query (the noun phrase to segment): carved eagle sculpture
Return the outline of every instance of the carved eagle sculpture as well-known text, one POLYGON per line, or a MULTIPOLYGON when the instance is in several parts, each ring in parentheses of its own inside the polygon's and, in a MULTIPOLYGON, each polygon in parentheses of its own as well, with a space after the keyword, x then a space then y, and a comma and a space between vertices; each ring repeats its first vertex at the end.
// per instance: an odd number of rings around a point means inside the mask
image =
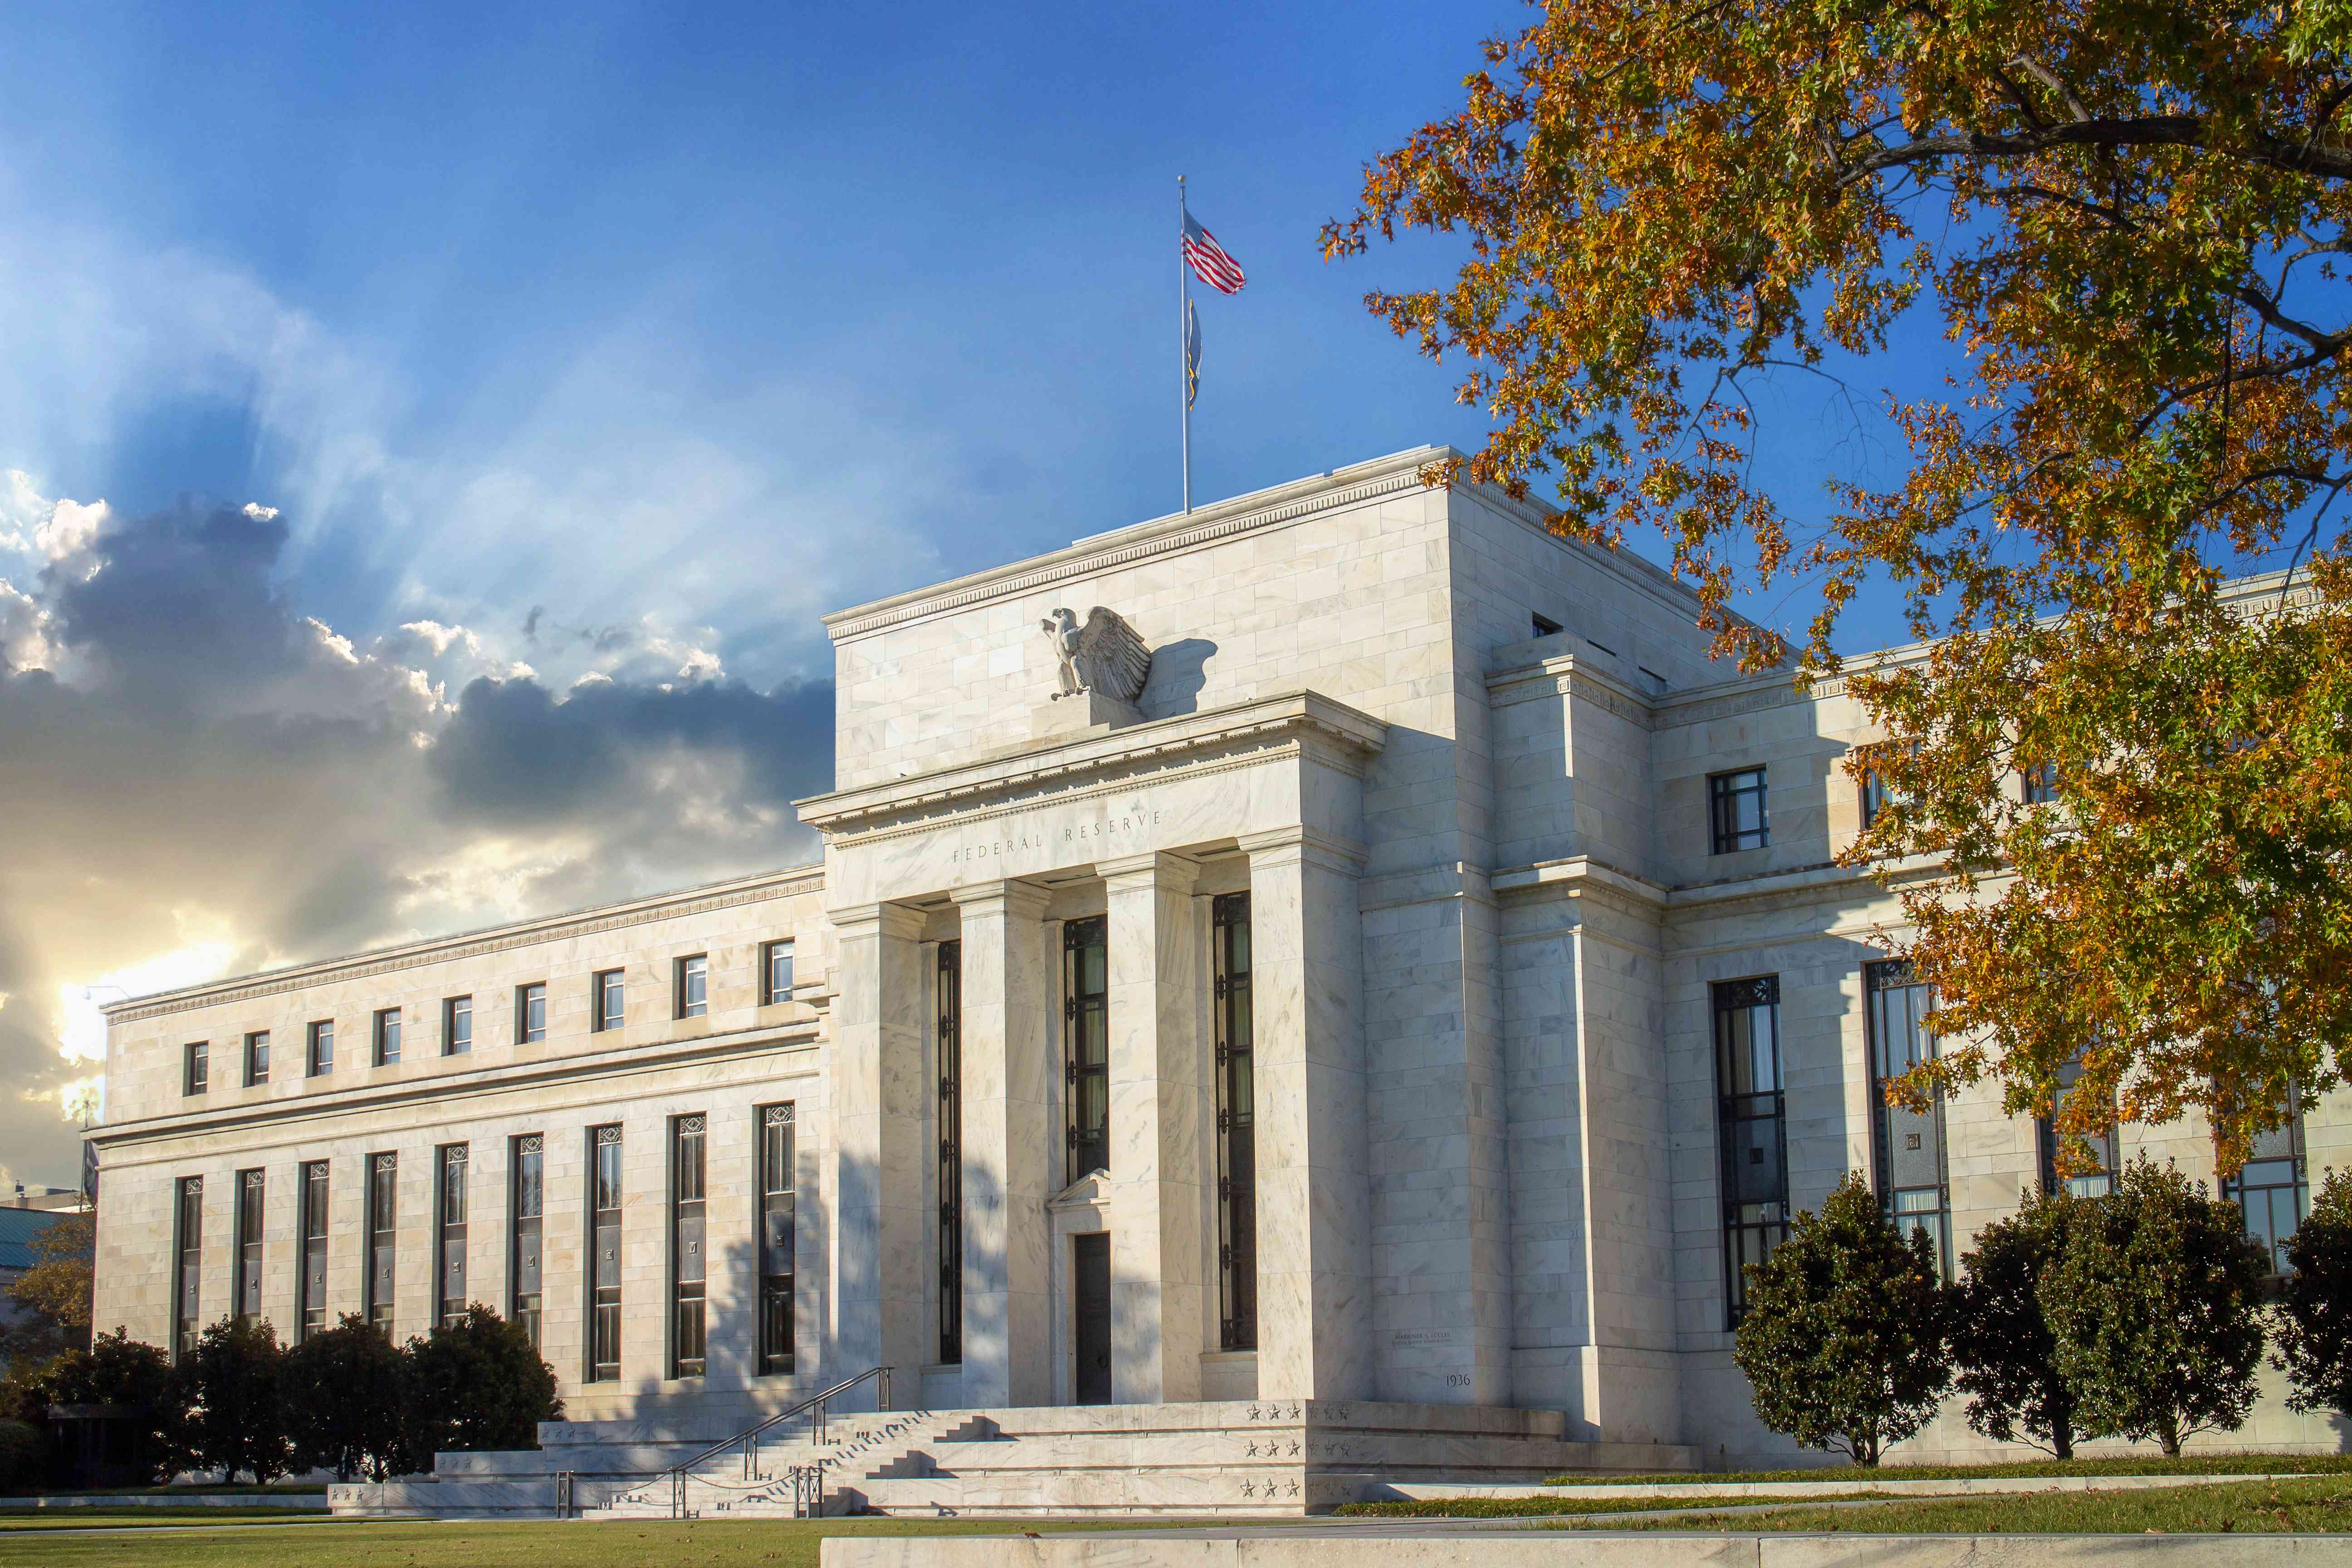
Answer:
POLYGON ((1117 613, 1104 606, 1094 606, 1081 627, 1072 609, 1059 607, 1039 624, 1054 647, 1058 660, 1060 687, 1055 698, 1079 696, 1092 689, 1131 705, 1139 700, 1149 676, 1152 655, 1139 634, 1117 613))

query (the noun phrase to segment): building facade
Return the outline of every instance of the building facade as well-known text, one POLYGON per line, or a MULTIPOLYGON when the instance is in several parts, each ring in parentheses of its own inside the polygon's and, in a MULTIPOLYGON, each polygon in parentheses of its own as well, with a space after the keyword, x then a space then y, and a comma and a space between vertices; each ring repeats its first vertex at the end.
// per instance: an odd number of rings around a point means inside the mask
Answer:
MULTIPOLYGON (((230 1310, 262 1314, 291 1338, 354 1312, 404 1337, 477 1300, 532 1325, 574 1421, 689 1413, 714 1429, 882 1363, 933 1409, 1285 1398, 1554 1409, 1586 1440, 1690 1445, 1719 1463, 1789 1453, 1756 1425, 1730 1352, 1738 1268, 1855 1168, 1950 1258, 2049 1173, 2046 1132, 1972 1090, 1916 1117, 1886 1110, 1874 1086, 1927 1050, 1924 994, 1874 941, 1901 920, 1894 899, 1834 861, 1867 807, 1839 760, 1869 732, 1841 688, 1711 664, 1691 595, 1642 561, 1559 540, 1538 510, 1478 489, 1424 489, 1425 449, 1317 477, 835 615, 837 787, 799 805, 825 847, 822 864, 136 999, 110 1007, 97 1321, 171 1345, 230 1310)), ((2341 1093, 2266 1147, 2242 1196, 2258 1228, 2291 1230, 2316 1171, 2352 1153, 2341 1093)), ((2210 1175, 2202 1128, 2126 1129, 2109 1161, 2143 1148, 2210 1175)), ((2240 1441, 2338 1446, 2271 1397, 2240 1441)), ((1982 1447, 1949 1415, 1914 1446, 1924 1456, 1982 1447)))

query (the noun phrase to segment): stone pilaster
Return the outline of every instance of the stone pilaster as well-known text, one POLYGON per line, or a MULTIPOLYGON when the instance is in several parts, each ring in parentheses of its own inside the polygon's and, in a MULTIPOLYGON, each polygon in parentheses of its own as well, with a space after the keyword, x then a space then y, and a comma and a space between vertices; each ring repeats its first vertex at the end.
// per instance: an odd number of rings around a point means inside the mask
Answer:
POLYGON ((1258 1392, 1265 1398, 1364 1399, 1373 1394, 1369 1275, 1370 1258, 1358 863, 1339 849, 1296 830, 1244 839, 1251 877, 1255 1142, 1257 1165, 1258 1392))
POLYGON ((1000 881, 957 889, 961 924, 961 1079, 963 1148, 963 1404, 978 1408, 1051 1402, 1052 1320, 1049 1220, 1044 1205, 1055 1190, 1059 1144, 1052 1089, 1055 1063, 1056 985, 1045 923, 1045 892, 1020 882, 1000 881))
POLYGON ((834 1360, 823 1371, 829 1380, 880 1363, 896 1367, 898 1387, 919 1388, 920 1366, 928 1360, 924 1191, 928 1083, 922 1062, 920 913, 904 906, 879 904, 834 910, 839 989, 831 1069, 835 1216, 832 1242, 834 1360))
POLYGON ((1192 892, 1198 868, 1177 856, 1155 854, 1097 864, 1108 897, 1108 998, 1111 1204, 1112 1384, 1114 1402, 1149 1404, 1197 1400, 1205 1315, 1202 1273, 1207 1198, 1200 1113, 1204 1079, 1203 1054, 1198 1034, 1200 991, 1192 892))

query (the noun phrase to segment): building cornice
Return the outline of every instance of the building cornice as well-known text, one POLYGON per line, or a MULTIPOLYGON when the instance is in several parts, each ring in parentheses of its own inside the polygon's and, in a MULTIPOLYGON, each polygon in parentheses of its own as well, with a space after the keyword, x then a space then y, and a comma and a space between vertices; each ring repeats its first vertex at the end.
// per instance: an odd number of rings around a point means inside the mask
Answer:
POLYGON ((561 941, 660 921, 824 890, 822 866, 771 872, 325 960, 226 978, 110 1004, 102 1008, 110 1026, 213 1005, 244 1003, 324 984, 373 977, 441 962, 482 956, 537 943, 561 941))
POLYGON ((1013 796, 1033 797, 1045 790, 1078 795, 1094 787, 1112 786, 1139 770, 1183 766, 1242 748, 1281 744, 1319 746, 1344 757, 1369 758, 1385 746, 1387 725, 1376 719, 1313 691, 1299 691, 1068 740, 795 802, 802 821, 830 837, 981 809, 1013 796))

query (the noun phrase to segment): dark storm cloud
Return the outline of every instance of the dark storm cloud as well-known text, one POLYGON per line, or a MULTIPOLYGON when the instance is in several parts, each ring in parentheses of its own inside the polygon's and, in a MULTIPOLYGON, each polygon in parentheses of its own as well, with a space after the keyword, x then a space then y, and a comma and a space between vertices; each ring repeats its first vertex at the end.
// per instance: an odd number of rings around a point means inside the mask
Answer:
MULTIPOLYGON (((66 1067, 57 1054, 58 990, 207 942, 242 966, 283 962, 798 860, 813 851, 787 803, 831 780, 832 689, 820 682, 761 692, 739 682, 594 679, 560 694, 527 674, 472 680, 447 707, 424 643, 413 634, 352 643, 304 616, 276 582, 288 530, 260 510, 219 508, 110 521, 83 548, 14 580, 46 613, 40 668, 0 667, 0 1162, 22 1179, 70 1180, 78 1167, 71 1132, 54 1105, 28 1101, 95 1066, 66 1067)), ((492 658, 444 638, 450 658, 497 668, 492 658)))

